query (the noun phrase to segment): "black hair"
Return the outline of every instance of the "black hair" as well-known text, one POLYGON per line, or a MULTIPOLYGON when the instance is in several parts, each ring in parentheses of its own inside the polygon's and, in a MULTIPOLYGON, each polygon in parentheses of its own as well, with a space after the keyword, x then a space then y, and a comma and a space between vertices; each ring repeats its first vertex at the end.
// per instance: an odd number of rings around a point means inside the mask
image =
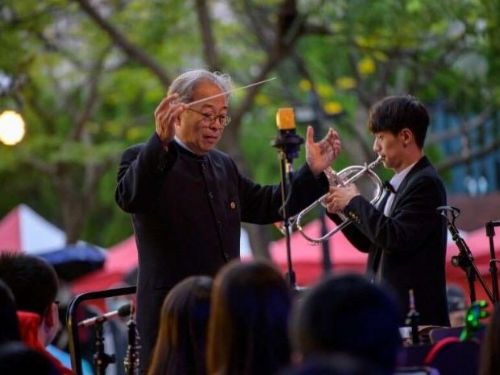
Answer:
POLYGON ((207 276, 190 276, 180 282, 167 294, 162 305, 158 335, 148 375, 174 374, 199 375, 206 375, 206 366, 205 359, 207 330, 209 317, 212 283, 212 278, 207 276))
POLYGON ((0 345, 0 374, 28 374, 49 375, 58 375, 59 372, 55 365, 52 363, 48 357, 34 349, 30 348, 23 343, 19 342, 11 342, 0 345))
POLYGON ((279 373, 279 375, 387 375, 387 372, 382 371, 370 363, 362 359, 358 358, 342 353, 330 353, 327 355, 323 355, 313 356, 309 358, 297 365, 290 367, 279 373))
POLYGON ((16 312, 14 297, 10 288, 6 285, 4 281, 0 279, 0 344, 11 341, 20 340, 20 335, 18 326, 18 322, 16 312))
POLYGON ((393 292, 378 285, 373 284, 366 278, 360 275, 352 274, 345 274, 326 278, 307 292, 294 312, 292 322, 292 334, 295 347, 307 358, 314 355, 334 353, 343 353, 367 360, 385 371, 392 371, 395 367, 397 353, 401 344, 401 339, 399 331, 403 316, 393 292))
POLYGON ((418 99, 409 95, 404 96, 389 96, 376 103, 371 109, 369 115, 368 126, 369 130, 373 133, 384 131, 388 131, 395 135, 405 128, 408 128, 413 134, 417 145, 421 150, 423 147, 427 131, 430 121, 430 117, 428 112, 424 105, 418 101, 418 99))
POLYGON ((207 353, 209 374, 271 374, 288 365, 290 358, 290 348, 288 336, 288 319, 291 306, 291 293, 281 273, 273 264, 259 260, 248 262, 242 262, 235 260, 224 266, 215 278, 212 294, 212 301, 209 325, 209 335, 207 353))
POLYGON ((31 255, 16 253, 5 252, 0 255, 0 277, 10 288, 14 296, 17 310, 33 312, 38 314, 44 316, 56 298, 58 287, 58 281, 56 273, 52 266, 41 258, 31 255))

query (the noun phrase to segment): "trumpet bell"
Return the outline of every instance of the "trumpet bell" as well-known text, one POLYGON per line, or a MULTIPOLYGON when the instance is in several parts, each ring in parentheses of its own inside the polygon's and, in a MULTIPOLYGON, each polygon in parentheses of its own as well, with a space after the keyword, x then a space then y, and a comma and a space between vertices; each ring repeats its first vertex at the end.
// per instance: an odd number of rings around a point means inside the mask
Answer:
MULTIPOLYGON (((380 199, 383 190, 383 186, 382 182, 378 176, 373 170, 377 164, 381 162, 380 155, 376 160, 369 164, 351 166, 344 169, 337 173, 330 168, 324 171, 329 181, 330 186, 341 186, 351 184, 355 184, 358 190, 363 197, 373 205, 380 199)), ((302 223, 304 216, 313 210, 318 204, 325 206, 324 201, 328 194, 325 194, 303 210, 296 216, 295 225, 302 235, 313 244, 320 244, 352 222, 342 213, 338 213, 343 222, 329 232, 319 237, 313 237, 305 233, 302 223)))

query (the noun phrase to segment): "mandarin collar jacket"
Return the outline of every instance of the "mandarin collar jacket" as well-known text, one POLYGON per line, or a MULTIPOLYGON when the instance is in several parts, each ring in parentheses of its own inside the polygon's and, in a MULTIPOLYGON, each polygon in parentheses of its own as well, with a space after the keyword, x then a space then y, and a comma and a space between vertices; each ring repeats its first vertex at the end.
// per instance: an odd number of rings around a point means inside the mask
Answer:
MULTIPOLYGON (((164 297, 173 286, 187 276, 196 275, 214 276, 220 268, 230 260, 239 258, 239 251, 241 222, 268 224, 282 220, 279 209, 282 204, 280 185, 260 185, 241 175, 233 160, 227 155, 215 149, 202 156, 196 156, 172 140, 166 149, 155 134, 144 144, 132 146, 124 152, 119 168, 115 196, 117 204, 125 211, 131 214, 139 255, 137 324, 141 338, 141 358, 148 359, 157 333, 159 314, 164 297)), ((287 207, 290 214, 297 212, 326 192, 328 188, 326 177, 315 178, 306 164, 295 173, 291 189, 292 193, 287 207)))

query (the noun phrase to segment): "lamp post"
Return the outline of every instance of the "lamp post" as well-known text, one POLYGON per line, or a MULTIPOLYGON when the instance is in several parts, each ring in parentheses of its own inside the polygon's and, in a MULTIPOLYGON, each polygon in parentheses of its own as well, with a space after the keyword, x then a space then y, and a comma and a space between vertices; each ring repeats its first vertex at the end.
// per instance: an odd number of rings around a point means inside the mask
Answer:
POLYGON ((21 115, 14 111, 10 110, 5 110, 0 116, 0 142, 4 143, 5 145, 12 146, 20 142, 23 138, 25 134, 25 123, 21 115))

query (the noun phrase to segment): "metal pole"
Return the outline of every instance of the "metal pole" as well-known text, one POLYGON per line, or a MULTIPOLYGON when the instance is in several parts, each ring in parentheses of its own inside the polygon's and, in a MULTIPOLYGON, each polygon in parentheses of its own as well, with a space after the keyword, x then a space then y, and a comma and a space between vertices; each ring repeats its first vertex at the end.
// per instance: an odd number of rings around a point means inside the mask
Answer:
POLYGON ((492 282, 492 286, 493 302, 499 302, 499 292, 498 283, 497 268, 496 264, 497 260, 496 257, 493 237, 495 236, 495 231, 494 227, 500 225, 500 221, 490 221, 485 224, 486 230, 486 234, 489 238, 490 254, 490 264, 489 271, 491 276, 492 282))
MULTIPOLYGON (((311 124, 313 127, 315 135, 319 135, 322 130, 325 116, 318 97, 317 93, 311 90, 309 93, 309 104, 313 110, 314 116, 311 124)), ((322 254, 322 260, 323 274, 326 275, 331 273, 332 268, 332 264, 330 254, 330 248, 329 239, 321 242, 322 254)), ((319 219, 320 223, 320 231, 321 237, 325 235, 328 231, 325 219, 326 213, 324 208, 321 208, 319 219)))

